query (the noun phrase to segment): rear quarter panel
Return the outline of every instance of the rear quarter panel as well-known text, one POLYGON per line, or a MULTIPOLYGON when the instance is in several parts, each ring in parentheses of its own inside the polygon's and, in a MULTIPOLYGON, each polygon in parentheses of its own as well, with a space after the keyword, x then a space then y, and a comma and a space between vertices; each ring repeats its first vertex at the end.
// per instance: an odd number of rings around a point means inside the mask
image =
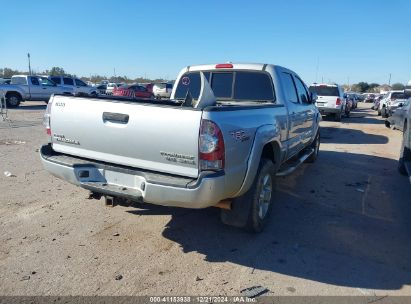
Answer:
POLYGON ((281 131, 287 126, 287 109, 282 105, 272 105, 257 107, 240 109, 224 111, 207 111, 203 112, 203 119, 208 119, 216 122, 223 134, 225 147, 225 183, 229 189, 226 189, 230 197, 236 196, 243 185, 247 172, 250 167, 258 167, 258 163, 251 163, 250 155, 252 154, 252 150, 256 149, 260 156, 263 147, 265 143, 276 141, 281 147, 281 143, 284 139, 281 131), (263 133, 258 131, 263 129, 263 133), (256 133, 258 138, 256 139, 256 133))

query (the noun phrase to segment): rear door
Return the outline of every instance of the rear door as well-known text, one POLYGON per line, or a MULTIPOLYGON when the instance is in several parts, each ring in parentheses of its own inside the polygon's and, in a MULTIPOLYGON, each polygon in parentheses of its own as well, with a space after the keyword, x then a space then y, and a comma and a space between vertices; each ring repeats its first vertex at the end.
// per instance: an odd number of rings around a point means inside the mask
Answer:
POLYGON ((81 80, 76 78, 75 80, 74 78, 76 89, 77 91, 83 93, 87 94, 89 93, 89 89, 86 83, 81 80))
POLYGON ((198 138, 202 112, 192 108, 117 101, 59 96, 55 96, 51 110, 51 124, 53 149, 58 152, 133 167, 184 176, 193 177, 198 177, 198 138))
POLYGON ((78 89, 76 88, 74 84, 74 80, 70 77, 63 77, 63 86, 67 86, 68 87, 73 88, 74 93, 78 93, 78 89))
POLYGON ((44 98, 45 94, 43 91, 39 78, 35 76, 29 76, 28 79, 29 80, 31 99, 34 100, 41 100, 44 98))

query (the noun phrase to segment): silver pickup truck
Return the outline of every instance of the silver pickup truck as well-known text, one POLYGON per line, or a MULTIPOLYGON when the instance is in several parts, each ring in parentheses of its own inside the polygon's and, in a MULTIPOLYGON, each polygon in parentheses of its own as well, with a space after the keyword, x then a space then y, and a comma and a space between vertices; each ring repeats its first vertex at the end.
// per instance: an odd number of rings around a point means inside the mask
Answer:
POLYGON ((310 94, 306 86, 296 73, 283 67, 266 64, 229 64, 189 66, 183 69, 178 76, 170 100, 136 100, 108 97, 85 98, 77 97, 55 96, 49 102, 45 116, 45 124, 50 143, 42 147, 40 152, 43 165, 53 175, 91 191, 90 197, 99 199, 104 195, 107 204, 126 200, 139 201, 160 205, 192 208, 221 207, 221 218, 224 223, 257 232, 262 230, 269 216, 273 201, 275 188, 275 177, 291 173, 300 163, 315 161, 319 150, 320 140, 319 124, 321 117, 315 105, 316 95, 310 94))
POLYGON ((7 107, 13 108, 19 106, 21 102, 28 101, 43 101, 48 102, 52 94, 58 94, 73 95, 73 89, 65 86, 61 87, 58 86, 53 82, 46 78, 48 77, 40 76, 15 75, 11 79, 11 84, 0 84, 0 91, 1 97, 5 96, 7 107))

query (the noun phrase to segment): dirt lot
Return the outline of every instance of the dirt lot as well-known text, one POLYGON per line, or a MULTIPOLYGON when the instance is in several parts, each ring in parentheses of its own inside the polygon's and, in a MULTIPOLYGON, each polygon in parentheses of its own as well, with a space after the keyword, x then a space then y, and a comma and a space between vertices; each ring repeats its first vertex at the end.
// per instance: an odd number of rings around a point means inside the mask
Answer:
POLYGON ((88 192, 53 177, 44 171, 39 160, 38 149, 46 138, 41 122, 45 107, 43 103, 28 103, 18 109, 9 111, 10 123, 0 122, 0 295, 238 295, 241 289, 257 285, 267 287, 272 295, 411 295, 411 187, 407 179, 399 175, 396 170, 401 137, 399 132, 385 128, 382 120, 364 103, 351 117, 340 122, 322 121, 322 144, 319 158, 315 164, 303 166, 290 176, 279 179, 276 203, 270 224, 263 234, 252 235, 219 223, 219 209, 193 210, 143 205, 131 207, 105 207, 103 201, 87 200, 88 192), (4 171, 11 171, 12 177, 5 177, 4 171))

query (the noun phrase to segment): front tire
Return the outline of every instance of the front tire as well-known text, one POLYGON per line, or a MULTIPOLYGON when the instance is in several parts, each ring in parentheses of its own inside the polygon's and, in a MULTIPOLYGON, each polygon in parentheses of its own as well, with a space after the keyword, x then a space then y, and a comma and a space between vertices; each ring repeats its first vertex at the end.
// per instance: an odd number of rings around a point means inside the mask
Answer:
POLYGON ((309 148, 314 149, 314 152, 307 158, 305 162, 308 163, 313 163, 315 162, 317 158, 319 153, 320 143, 320 133, 318 132, 312 144, 311 144, 309 148))
POLYGON ((265 158, 261 158, 255 179, 249 191, 248 191, 242 196, 237 198, 232 201, 232 210, 221 210, 221 219, 224 224, 243 228, 248 231, 256 233, 261 232, 267 223, 272 210, 273 200, 273 194, 275 190, 275 167, 272 161, 265 158))
POLYGON ((407 175, 407 172, 405 166, 405 162, 410 161, 411 161, 411 156, 410 135, 410 131, 411 125, 409 128, 407 123, 407 121, 404 126, 403 133, 402 146, 401 144, 400 157, 398 163, 398 168, 399 172, 403 175, 407 175))

